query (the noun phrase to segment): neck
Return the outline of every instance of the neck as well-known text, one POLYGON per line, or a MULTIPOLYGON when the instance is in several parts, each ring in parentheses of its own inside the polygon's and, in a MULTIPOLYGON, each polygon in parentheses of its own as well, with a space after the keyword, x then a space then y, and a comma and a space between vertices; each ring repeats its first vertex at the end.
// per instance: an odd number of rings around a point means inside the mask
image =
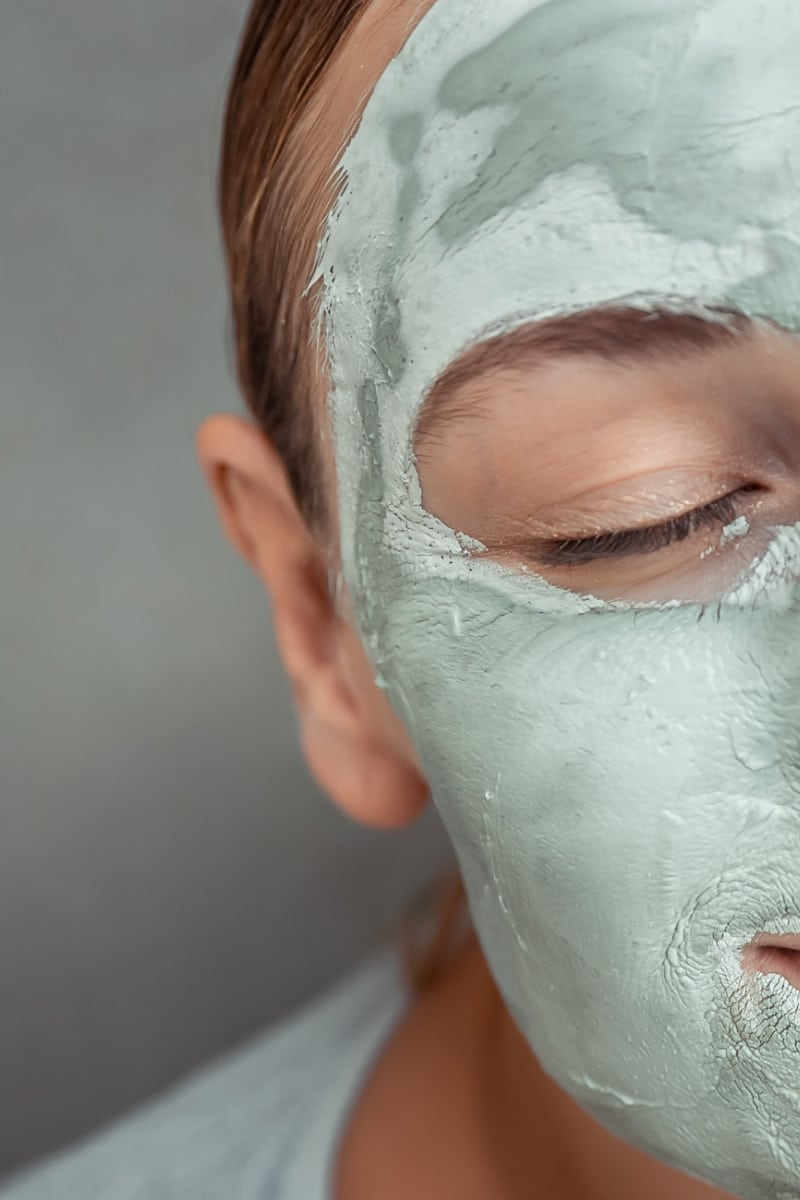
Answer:
POLYGON ((502 1186, 502 1200, 522 1200, 529 1197, 533 1180, 554 1200, 639 1200, 642 1195, 651 1200, 733 1200, 730 1195, 680 1173, 614 1137, 586 1113, 544 1072, 510 1015, 494 983, 476 941, 468 953, 476 957, 473 969, 493 995, 487 1034, 477 1069, 483 1081, 481 1112, 484 1146, 502 1186))
POLYGON ((439 978, 413 1006, 377 1062, 352 1116, 340 1150, 335 1193, 338 1200, 405 1200, 409 1195, 436 1196, 438 1200, 530 1200, 531 1195, 544 1195, 550 1200, 691 1200, 734 1200, 728 1195, 677 1172, 610 1135, 546 1075, 514 1023, 496 987, 474 933, 439 978))

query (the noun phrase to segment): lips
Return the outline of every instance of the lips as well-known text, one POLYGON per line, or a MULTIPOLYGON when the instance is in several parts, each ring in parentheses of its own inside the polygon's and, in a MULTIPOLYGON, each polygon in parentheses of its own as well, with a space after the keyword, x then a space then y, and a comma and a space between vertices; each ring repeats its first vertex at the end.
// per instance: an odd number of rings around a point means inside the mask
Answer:
POLYGON ((748 973, 773 974, 781 975, 800 992, 800 934, 792 934, 778 935, 762 933, 753 938, 742 953, 742 966, 748 973))

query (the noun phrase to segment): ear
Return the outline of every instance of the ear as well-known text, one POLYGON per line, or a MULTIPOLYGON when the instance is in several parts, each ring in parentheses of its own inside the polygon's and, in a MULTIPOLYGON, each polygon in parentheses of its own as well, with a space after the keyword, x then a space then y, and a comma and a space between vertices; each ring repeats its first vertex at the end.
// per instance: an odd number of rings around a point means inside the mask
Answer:
POLYGON ((312 534, 298 509, 282 460, 260 429, 248 420, 231 414, 221 414, 205 419, 195 438, 198 459, 214 500, 222 528, 234 548, 261 579, 271 598, 277 645, 291 685, 301 724, 301 740, 309 768, 319 784, 351 818, 378 828, 396 828, 413 822, 425 806, 430 793, 407 733, 379 688, 360 640, 350 623, 337 611, 329 590, 330 548, 322 547, 312 534))

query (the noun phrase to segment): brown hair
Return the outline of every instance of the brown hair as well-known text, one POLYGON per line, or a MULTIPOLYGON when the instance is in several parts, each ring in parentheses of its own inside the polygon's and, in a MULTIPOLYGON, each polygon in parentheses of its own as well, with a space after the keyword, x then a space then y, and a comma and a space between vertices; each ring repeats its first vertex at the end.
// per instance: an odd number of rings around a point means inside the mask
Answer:
POLYGON ((224 115, 218 183, 218 199, 231 301, 232 347, 239 386, 249 410, 282 457, 299 509, 314 530, 324 525, 324 500, 314 427, 308 363, 312 324, 310 307, 301 296, 310 248, 316 245, 316 231, 305 228, 298 206, 299 185, 304 169, 303 148, 293 136, 319 90, 328 65, 370 0, 254 0, 246 19, 232 73, 224 115))
MULTIPOLYGON (((301 293, 318 235, 298 203, 305 162, 297 130, 317 96, 326 70, 370 0, 254 0, 245 22, 231 76, 224 115, 218 182, 218 198, 230 298, 231 344, 239 387, 251 415, 283 459, 298 507, 311 529, 321 534, 327 522, 308 365, 312 326, 312 310, 301 293)), ((449 874, 433 903, 438 912, 431 928, 424 911, 410 914, 397 935, 411 987, 421 991, 433 982, 451 955, 459 910, 464 911, 461 879, 449 874)))

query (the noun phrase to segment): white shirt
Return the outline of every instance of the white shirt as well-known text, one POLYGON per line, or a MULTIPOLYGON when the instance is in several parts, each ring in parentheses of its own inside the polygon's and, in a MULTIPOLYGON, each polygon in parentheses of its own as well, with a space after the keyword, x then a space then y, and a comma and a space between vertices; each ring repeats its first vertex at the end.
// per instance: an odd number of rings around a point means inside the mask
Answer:
POLYGON ((352 1108, 376 1056, 410 1003, 411 995, 396 951, 391 948, 380 951, 311 1003, 251 1042, 196 1072, 156 1099, 89 1139, 23 1172, 0 1188, 0 1200, 330 1200, 338 1146, 352 1108))

